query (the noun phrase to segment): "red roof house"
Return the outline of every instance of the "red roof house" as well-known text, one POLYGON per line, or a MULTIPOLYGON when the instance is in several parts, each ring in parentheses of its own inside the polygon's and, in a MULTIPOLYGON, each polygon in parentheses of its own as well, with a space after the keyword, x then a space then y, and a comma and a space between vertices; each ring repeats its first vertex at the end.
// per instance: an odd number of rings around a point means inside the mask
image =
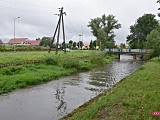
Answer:
POLYGON ((24 43, 30 40, 27 38, 14 38, 16 39, 13 38, 9 40, 11 41, 8 42, 8 44, 12 44, 10 45, 15 44, 22 44, 20 45, 24 44, 26 44, 24 43))
POLYGON ((30 45, 38 46, 40 44, 40 40, 28 40, 30 41, 26 41, 25 44, 30 45))

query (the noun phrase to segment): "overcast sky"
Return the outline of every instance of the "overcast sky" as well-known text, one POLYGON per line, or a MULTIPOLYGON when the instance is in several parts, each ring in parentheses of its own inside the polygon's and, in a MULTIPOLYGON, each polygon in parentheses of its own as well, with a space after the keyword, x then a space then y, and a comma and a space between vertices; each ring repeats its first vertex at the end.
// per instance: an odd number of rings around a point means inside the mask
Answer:
POLYGON ((83 43, 88 44, 91 39, 95 40, 91 32, 90 28, 87 27, 89 21, 94 18, 100 17, 105 13, 107 17, 110 14, 114 15, 115 17, 122 26, 121 29, 115 31, 117 35, 115 39, 117 44, 124 43, 126 42, 126 37, 129 33, 129 27, 134 24, 137 19, 142 16, 146 13, 151 13, 157 15, 159 5, 155 2, 158 0, 0 0, 0 38, 4 42, 8 42, 10 38, 14 38, 14 18, 19 17, 21 18, 16 20, 16 37, 26 37, 31 40, 35 40, 37 38, 41 38, 44 36, 53 36, 58 19, 59 18, 55 14, 59 13, 57 8, 64 7, 64 11, 68 14, 64 17, 66 37, 67 41, 72 40, 78 42, 80 38, 78 34, 82 34, 82 28, 83 30, 83 43))

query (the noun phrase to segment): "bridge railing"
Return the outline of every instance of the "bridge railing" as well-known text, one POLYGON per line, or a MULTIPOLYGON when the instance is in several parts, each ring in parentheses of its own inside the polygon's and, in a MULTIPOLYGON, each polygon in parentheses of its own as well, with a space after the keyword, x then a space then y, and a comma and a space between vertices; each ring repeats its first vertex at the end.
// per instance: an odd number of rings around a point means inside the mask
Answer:
POLYGON ((145 49, 117 49, 119 48, 111 49, 113 48, 110 49, 108 48, 104 50, 107 52, 114 52, 112 53, 116 52, 120 52, 133 53, 144 53, 142 52, 147 53, 153 52, 151 51, 153 50, 145 49))

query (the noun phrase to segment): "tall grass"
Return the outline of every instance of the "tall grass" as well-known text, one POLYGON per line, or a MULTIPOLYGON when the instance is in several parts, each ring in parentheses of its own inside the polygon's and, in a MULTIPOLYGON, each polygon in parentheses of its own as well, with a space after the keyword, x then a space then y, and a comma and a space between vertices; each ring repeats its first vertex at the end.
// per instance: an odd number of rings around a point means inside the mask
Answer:
MULTIPOLYGON (((65 76, 82 71, 85 71, 90 69, 96 66, 98 66, 100 65, 99 61, 94 61, 94 62, 87 58, 86 59, 72 58, 72 56, 68 57, 68 58, 57 56, 48 56, 44 59, 42 60, 45 61, 39 64, 27 64, 16 66, 12 66, 8 67, 0 68, 0 94, 12 91, 13 90, 20 88, 24 88, 28 86, 39 84, 55 79, 59 77, 65 76)), ((95 59, 97 60, 98 59, 100 60, 105 58, 99 57, 95 59)))
POLYGON ((48 57, 55 58, 53 57, 66 58, 73 58, 83 56, 90 56, 93 52, 98 55, 99 54, 104 53, 100 51, 75 51, 67 52, 65 55, 64 52, 60 51, 59 51, 57 56, 53 50, 50 54, 46 51, 34 51, 32 52, 0 52, 0 64, 8 63, 21 62, 29 60, 43 60, 47 58, 48 57))
POLYGON ((66 69, 62 67, 58 66, 48 65, 42 64, 38 65, 34 65, 30 64, 31 65, 26 65, 15 67, 9 67, 1 69, 0 70, 0 93, 10 92, 11 91, 18 88, 23 88, 32 85, 40 84, 62 76, 65 76, 74 73, 74 70, 72 69, 66 69))

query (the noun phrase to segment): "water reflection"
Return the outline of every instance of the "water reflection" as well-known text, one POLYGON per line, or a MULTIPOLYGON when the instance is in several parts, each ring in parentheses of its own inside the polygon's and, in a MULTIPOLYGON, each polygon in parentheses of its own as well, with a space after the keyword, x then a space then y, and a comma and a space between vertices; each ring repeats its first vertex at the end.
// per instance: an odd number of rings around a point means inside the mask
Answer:
POLYGON ((67 104, 64 100, 65 92, 64 88, 57 88, 56 91, 55 97, 59 102, 58 106, 56 107, 58 112, 59 113, 61 113, 57 116, 60 116, 64 114, 66 110, 67 106, 67 104))
POLYGON ((132 61, 132 56, 121 56, 121 61, 117 61, 102 67, 94 69, 94 70, 88 72, 82 73, 52 81, 46 84, 41 85, 31 88, 16 91, 9 94, 3 95, 0 96, 0 120, 52 120, 56 120, 65 115, 69 113, 76 108, 86 102, 100 93, 106 90, 111 87, 123 78, 127 76, 137 69, 137 67, 138 67, 144 63, 141 61, 138 62, 132 61))

